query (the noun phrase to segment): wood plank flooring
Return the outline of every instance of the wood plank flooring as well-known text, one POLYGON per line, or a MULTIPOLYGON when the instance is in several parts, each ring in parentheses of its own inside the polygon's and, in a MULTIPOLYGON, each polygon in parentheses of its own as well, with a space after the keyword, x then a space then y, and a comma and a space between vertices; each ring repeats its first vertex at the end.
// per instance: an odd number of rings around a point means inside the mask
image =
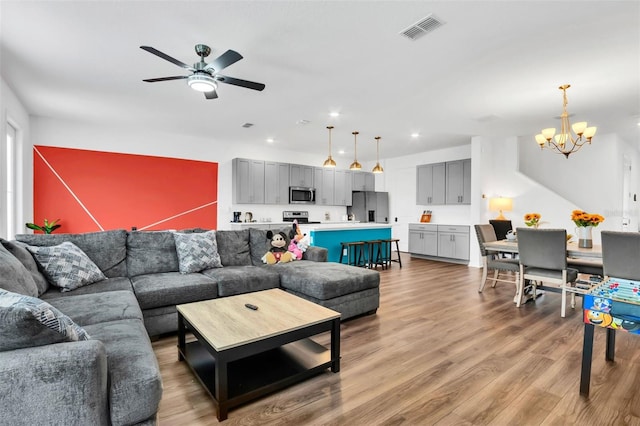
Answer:
MULTIPOLYGON (((487 286, 481 295, 477 291, 482 269, 412 258, 403 254, 403 268, 393 265, 392 269, 381 272, 381 304, 377 314, 343 322, 341 328, 341 371, 337 375, 329 372, 230 411, 226 425, 605 425, 640 425, 640 337, 617 332, 615 363, 605 363, 605 330, 596 328, 590 399, 578 395, 583 331, 579 298, 576 311, 568 308, 567 318, 560 318, 560 295, 548 292, 518 309, 513 303, 514 285, 499 282, 495 289, 487 286)), ((169 336, 153 342, 165 386, 159 413, 160 425, 210 425, 218 423, 211 399, 184 364, 177 361, 177 336, 169 336)), ((317 339, 324 345, 330 341, 326 333, 317 339)))

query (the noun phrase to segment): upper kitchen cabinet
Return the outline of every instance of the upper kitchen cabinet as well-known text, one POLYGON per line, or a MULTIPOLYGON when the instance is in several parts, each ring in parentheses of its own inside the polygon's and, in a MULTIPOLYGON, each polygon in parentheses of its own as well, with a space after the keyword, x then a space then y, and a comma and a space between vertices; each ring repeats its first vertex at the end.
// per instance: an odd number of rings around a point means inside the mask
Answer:
POLYGON ((265 165, 264 161, 237 158, 232 160, 232 200, 234 204, 253 204, 257 203, 262 204, 265 202, 265 165))
POLYGON ((316 194, 316 205, 334 205, 335 181, 335 170, 331 168, 316 167, 314 178, 316 194))
POLYGON ((314 167, 310 166, 291 164, 290 167, 290 173, 289 186, 313 188, 314 186, 314 167))
POLYGON ((335 184, 334 187, 335 190, 334 195, 334 204, 340 206, 352 206, 352 176, 353 172, 346 170, 335 170, 334 175, 335 184))
POLYGON ((289 204, 289 191, 290 165, 287 163, 269 162, 265 162, 264 180, 265 204, 289 204))
POLYGON ((417 186, 416 203, 419 205, 440 205, 445 204, 445 192, 446 186, 445 182, 446 176, 446 170, 445 163, 437 163, 417 166, 416 170, 417 178, 417 186))
POLYGON ((352 191, 375 191, 375 177, 373 173, 370 172, 352 171, 353 179, 352 191))
POLYGON ((465 159, 446 163, 446 204, 471 204, 471 159, 465 159))

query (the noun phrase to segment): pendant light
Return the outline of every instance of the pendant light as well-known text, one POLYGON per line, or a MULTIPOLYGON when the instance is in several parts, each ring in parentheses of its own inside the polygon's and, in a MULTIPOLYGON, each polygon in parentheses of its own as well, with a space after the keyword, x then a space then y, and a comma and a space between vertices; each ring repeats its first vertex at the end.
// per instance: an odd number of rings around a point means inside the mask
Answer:
POLYGON ((361 165, 357 160, 357 135, 360 133, 357 131, 351 132, 354 136, 354 160, 351 164, 349 168, 351 169, 349 170, 361 170, 362 166, 361 165))
POLYGON ((383 173, 383 169, 379 162, 379 142, 381 138, 380 136, 376 136, 375 139, 376 139, 377 147, 377 152, 376 159, 377 161, 375 166, 372 171, 374 173, 383 173))
POLYGON ((336 163, 333 159, 331 153, 331 130, 335 127, 333 126, 329 126, 325 127, 329 130, 329 155, 327 159, 323 164, 323 167, 332 168, 336 167, 336 163))

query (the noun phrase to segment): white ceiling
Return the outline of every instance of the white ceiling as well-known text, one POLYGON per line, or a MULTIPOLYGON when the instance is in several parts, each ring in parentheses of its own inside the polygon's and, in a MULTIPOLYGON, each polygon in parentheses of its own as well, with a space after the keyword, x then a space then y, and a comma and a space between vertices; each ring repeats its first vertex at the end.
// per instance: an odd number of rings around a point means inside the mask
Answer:
POLYGON ((616 133, 637 147, 640 134, 640 1, 197 1, 0 1, 1 75, 33 115, 125 128, 139 128, 205 137, 215 143, 264 143, 267 138, 275 138, 274 147, 327 154, 327 124, 334 125, 333 138, 334 156, 344 148, 344 168, 353 158, 353 131, 358 129, 358 160, 375 159, 375 136, 381 136, 380 157, 385 158, 468 143, 473 135, 499 136, 532 135, 544 127, 558 126, 563 101, 558 85, 570 82, 568 111, 577 119, 599 127, 598 133, 616 133), (211 46, 210 61, 228 49, 239 51, 245 58, 225 69, 222 74, 267 84, 263 93, 220 83, 218 100, 208 100, 188 87, 184 80, 145 84, 142 79, 185 74, 189 72, 138 48, 146 44, 190 65, 198 59, 193 46, 200 43, 211 46), (413 42, 399 32, 432 12, 446 24, 413 42), (329 118, 330 111, 340 111, 340 118, 329 118), (247 122, 255 124, 249 130, 241 127, 247 122), (420 138, 411 139, 411 132, 420 132, 420 138))

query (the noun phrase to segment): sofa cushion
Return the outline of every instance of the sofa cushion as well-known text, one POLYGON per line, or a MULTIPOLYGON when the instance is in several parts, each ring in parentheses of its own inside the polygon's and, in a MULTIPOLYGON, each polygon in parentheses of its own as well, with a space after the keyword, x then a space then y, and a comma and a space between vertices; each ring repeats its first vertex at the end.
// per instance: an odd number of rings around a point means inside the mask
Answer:
POLYGON ((50 283, 62 289, 62 291, 68 291, 106 279, 106 277, 94 262, 79 248, 74 244, 70 242, 64 242, 59 245, 43 247, 33 246, 26 247, 34 256, 50 283))
POLYGON ((218 249, 221 259, 222 266, 238 266, 251 265, 249 234, 249 229, 236 231, 225 230, 217 231, 216 234, 218 249))
POLYGON ((49 284, 47 280, 38 269, 38 266, 31 253, 26 249, 27 244, 16 241, 8 241, 0 238, 0 241, 5 248, 15 257, 20 261, 29 272, 37 287, 38 294, 34 296, 40 296, 49 289, 49 284))
POLYGON ((172 232, 166 231, 135 231, 129 233, 127 239, 127 264, 128 272, 130 277, 147 274, 154 274, 166 272, 175 272, 179 271, 179 265, 174 238, 172 232))
POLYGON ((34 297, 38 295, 38 288, 30 273, 18 259, 5 248, 3 244, 0 244, 0 288, 11 292, 34 297))
POLYGON ((173 233, 179 264, 179 271, 184 274, 198 272, 205 269, 222 267, 221 261, 217 246, 216 231, 208 231, 203 233, 173 233))
POLYGON ((147 334, 142 322, 136 319, 127 319, 96 324, 87 326, 87 330, 93 337, 103 343, 107 354, 109 381, 109 394, 111 425, 129 425, 143 422, 156 414, 162 394, 162 384, 159 367, 147 334))
POLYGON ((48 303, 36 298, 6 291, 0 289, 0 336, 0 351, 57 343, 65 341, 69 342, 73 341, 88 340, 89 336, 86 331, 73 322, 70 318, 48 303))
POLYGON ((84 327, 85 326, 99 323, 124 319, 134 319, 143 320, 143 316, 136 298, 132 291, 109 291, 111 292, 79 295, 74 295, 48 300, 51 305, 67 315, 77 324, 84 327), (99 310, 95 308, 99 306, 99 310))
POLYGON ((126 263, 127 252, 126 247, 127 233, 124 229, 77 234, 24 234, 16 235, 16 240, 25 243, 30 246, 51 246, 58 245, 66 241, 71 242, 81 249, 100 269, 104 273, 106 277, 120 277, 127 276, 126 263))
MULTIPOLYGON (((265 265, 262 259, 265 254, 271 249, 271 240, 267 238, 267 234, 268 230, 253 228, 249 228, 250 236, 250 251, 251 263, 255 266, 265 265)), ((271 231, 275 234, 283 231, 287 236, 292 229, 292 226, 286 226, 279 229, 272 229, 271 231)))
POLYGON ((262 267, 250 266, 233 266, 202 271, 202 274, 212 278, 217 281, 218 292, 221 297, 275 288, 278 288, 280 280, 277 272, 262 267))
POLYGON ((270 268, 280 273, 280 284, 282 288, 305 294, 320 300, 327 300, 344 295, 358 292, 366 289, 378 287, 380 279, 378 271, 331 262, 317 262, 303 260, 292 262, 261 267, 263 269, 270 268))
POLYGON ((178 272, 168 272, 164 273, 141 275, 131 278, 135 294, 140 306, 143 310, 152 308, 185 303, 215 298, 219 295, 216 281, 200 273, 186 274, 181 274, 178 272))
POLYGON ((76 289, 71 292, 63 292, 58 288, 52 285, 49 290, 40 296, 41 299, 48 300, 64 297, 72 297, 78 295, 127 290, 128 291, 133 292, 133 288, 130 279, 126 277, 116 277, 101 281, 76 289))

